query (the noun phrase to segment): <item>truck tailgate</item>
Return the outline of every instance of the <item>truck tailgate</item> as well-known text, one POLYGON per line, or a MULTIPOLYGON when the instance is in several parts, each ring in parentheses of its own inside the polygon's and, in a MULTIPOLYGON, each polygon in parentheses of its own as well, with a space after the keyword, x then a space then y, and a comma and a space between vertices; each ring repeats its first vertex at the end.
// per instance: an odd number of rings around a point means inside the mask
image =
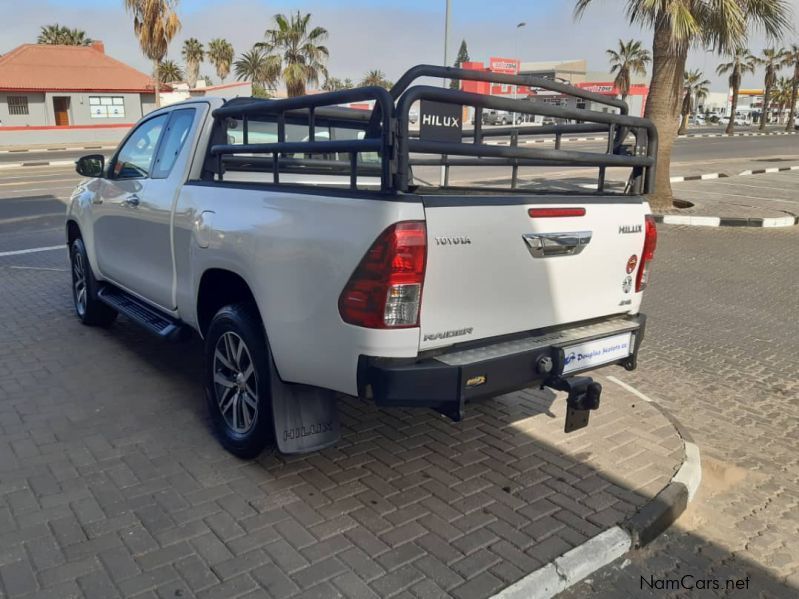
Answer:
POLYGON ((571 196, 430 196, 424 197, 428 239, 428 255, 420 318, 420 351, 616 314, 638 312, 641 294, 635 292, 635 278, 644 242, 644 218, 650 207, 638 197, 620 196, 575 197, 571 196), (568 209, 571 214, 563 215, 551 209, 568 209))

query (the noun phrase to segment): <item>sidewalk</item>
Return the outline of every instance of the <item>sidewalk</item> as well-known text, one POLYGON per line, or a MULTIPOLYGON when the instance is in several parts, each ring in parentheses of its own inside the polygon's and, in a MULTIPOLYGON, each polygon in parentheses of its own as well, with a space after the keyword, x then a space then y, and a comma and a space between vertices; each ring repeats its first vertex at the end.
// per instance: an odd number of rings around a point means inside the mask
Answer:
POLYGON ((736 175, 708 180, 699 180, 673 183, 674 201, 684 200, 694 205, 688 208, 675 208, 658 216, 658 220, 666 224, 709 226, 733 226, 784 227, 799 224, 799 165, 747 169, 736 175))

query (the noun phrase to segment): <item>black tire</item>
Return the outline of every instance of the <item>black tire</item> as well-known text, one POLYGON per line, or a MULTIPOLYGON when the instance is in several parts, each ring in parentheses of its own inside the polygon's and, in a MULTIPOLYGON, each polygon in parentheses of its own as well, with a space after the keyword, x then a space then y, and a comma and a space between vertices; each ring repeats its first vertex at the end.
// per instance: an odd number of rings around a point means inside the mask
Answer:
POLYGON ((255 458, 274 438, 271 399, 271 360, 264 328, 255 306, 249 303, 239 303, 221 308, 212 320, 205 338, 205 358, 206 366, 205 389, 209 412, 214 430, 222 445, 231 453, 243 459, 255 458), (240 342, 244 344, 243 351, 239 347, 240 342))
POLYGON ((78 317, 84 325, 106 327, 111 325, 117 317, 117 312, 97 298, 98 285, 91 268, 83 241, 78 237, 70 244, 70 257, 73 305, 78 317))

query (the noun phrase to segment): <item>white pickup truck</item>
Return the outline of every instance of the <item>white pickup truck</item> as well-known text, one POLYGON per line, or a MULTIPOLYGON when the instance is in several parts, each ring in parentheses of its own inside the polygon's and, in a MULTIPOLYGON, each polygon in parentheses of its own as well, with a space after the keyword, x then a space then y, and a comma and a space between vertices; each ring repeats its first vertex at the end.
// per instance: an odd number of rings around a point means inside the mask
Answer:
POLYGON ((100 154, 79 159, 76 170, 85 177, 70 198, 66 222, 76 314, 85 325, 109 326, 120 313, 166 339, 179 339, 192 330, 204 339, 207 405, 222 445, 237 456, 252 457, 273 441, 285 453, 313 451, 334 444, 340 435, 335 399, 342 394, 362 397, 380 406, 429 407, 459 421, 466 402, 540 384, 568 392, 567 431, 587 425, 589 411, 598 408, 601 387, 583 373, 607 363, 634 369, 646 322, 639 309, 656 243, 656 230, 643 194, 652 190, 657 133, 648 120, 627 116, 624 103, 547 80, 421 65, 408 72, 390 92, 374 87, 280 100, 202 98, 148 113, 130 132, 107 162, 100 154), (550 89, 610 105, 612 112, 570 109, 411 84, 420 76, 487 80, 550 89), (520 184, 519 170, 550 166, 597 168, 597 186, 594 190, 543 192, 520 184), (574 120, 573 124, 482 131, 479 115, 484 108, 574 120), (466 168, 478 180, 485 168, 511 174, 503 188, 448 185, 449 169, 466 168), (592 152, 560 147, 562 135, 582 131, 607 132, 608 148, 592 152), (625 189, 606 189, 607 168, 629 168, 630 176, 625 189), (420 100, 422 115, 439 111, 418 133, 409 131, 409 111, 420 100), (479 112, 475 131, 463 132, 459 117, 466 105, 479 112), (553 135, 552 147, 518 143, 525 136, 553 135), (446 170, 441 186, 425 183, 419 172, 446 170), (371 102, 372 110, 340 108, 348 102, 371 102), (485 142, 491 136, 511 135, 506 144, 485 142))

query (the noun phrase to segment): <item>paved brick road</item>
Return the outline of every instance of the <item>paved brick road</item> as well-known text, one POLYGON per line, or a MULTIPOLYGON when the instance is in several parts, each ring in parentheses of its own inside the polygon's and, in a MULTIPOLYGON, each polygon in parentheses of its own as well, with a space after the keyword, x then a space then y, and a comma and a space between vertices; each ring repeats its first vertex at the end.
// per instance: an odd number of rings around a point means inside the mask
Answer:
POLYGON ((457 426, 427 411, 378 411, 366 403, 347 399, 341 406, 345 436, 337 448, 302 458, 283 458, 267 453, 256 462, 242 462, 226 454, 211 437, 199 386, 200 344, 163 344, 122 320, 109 331, 82 327, 72 315, 64 250, 0 258, 0 544, 0 595, 19 596, 256 597, 486 597, 627 516, 665 485, 682 459, 682 441, 659 411, 607 382, 603 403, 590 428, 566 437, 562 433, 564 405, 547 392, 523 392, 469 407, 467 420, 457 426))
MULTIPOLYGON (((569 597, 651 596, 651 591, 641 592, 640 577, 677 578, 686 573, 702 578, 752 577, 750 589, 733 592, 733 597, 799 597, 799 357, 799 230, 715 229, 661 227, 656 269, 644 307, 650 316, 646 351, 639 372, 620 377, 661 401, 690 430, 702 452, 704 482, 696 503, 680 521, 680 527, 665 534, 630 562, 615 565, 563 595, 569 597)), ((656 593, 656 595, 720 596, 724 592, 656 593)))

